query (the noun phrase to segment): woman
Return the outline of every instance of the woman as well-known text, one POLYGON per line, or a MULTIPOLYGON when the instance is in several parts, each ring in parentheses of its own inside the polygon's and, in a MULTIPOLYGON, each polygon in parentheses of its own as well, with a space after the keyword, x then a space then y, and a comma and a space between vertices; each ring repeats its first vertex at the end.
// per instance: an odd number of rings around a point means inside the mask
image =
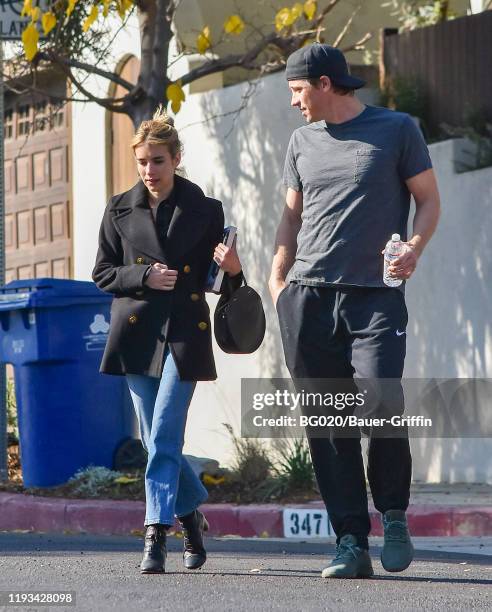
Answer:
POLYGON ((204 293, 208 269, 213 258, 226 273, 225 284, 229 290, 242 283, 241 265, 235 250, 222 245, 224 218, 221 202, 205 196, 198 186, 176 174, 181 158, 181 141, 171 121, 160 108, 151 120, 143 122, 135 133, 132 144, 140 180, 131 190, 111 198, 102 221, 93 279, 99 288, 113 294, 110 333, 99 371, 108 374, 125 375, 138 419, 142 444, 149 453, 145 476, 146 503, 144 556, 141 565, 141 573, 161 573, 165 571, 166 533, 177 515, 184 532, 184 567, 194 570, 202 566, 206 559, 202 532, 209 527, 198 507, 208 498, 206 490, 182 454, 187 413, 197 381, 216 379, 209 312, 204 293))

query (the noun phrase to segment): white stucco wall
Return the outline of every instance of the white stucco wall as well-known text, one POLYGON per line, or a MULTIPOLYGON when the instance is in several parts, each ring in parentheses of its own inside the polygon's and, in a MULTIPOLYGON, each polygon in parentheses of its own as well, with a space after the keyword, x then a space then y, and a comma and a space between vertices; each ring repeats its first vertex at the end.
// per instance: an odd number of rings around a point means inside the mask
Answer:
MULTIPOLYGON (((461 157, 461 141, 455 140, 430 145, 430 151, 438 180, 442 205, 442 215, 437 231, 422 257, 414 277, 407 287, 407 304, 410 316, 405 376, 423 378, 492 378, 492 252, 489 239, 492 234, 492 167, 460 174, 455 173, 455 161, 461 157)), ((414 479, 433 482, 492 482, 492 443, 490 439, 455 438, 441 440, 425 439, 413 440, 414 479)), ((469 410, 472 416, 474 407, 470 405, 469 410)))
MULTIPOLYGON (((97 248, 98 229, 108 195, 106 179, 108 170, 106 162, 106 109, 94 103, 72 103, 72 167, 73 227, 74 278, 78 280, 91 280, 91 274, 97 248)), ((136 20, 131 20, 115 39, 111 49, 114 65, 126 54, 139 55, 139 43, 138 26, 136 20)), ((102 98, 108 97, 109 81, 98 77, 89 77, 83 84, 93 93, 102 98)), ((115 23, 115 31, 119 24, 115 23)))
MULTIPOLYGON (((186 149, 183 164, 190 179, 200 184, 206 193, 223 200, 227 223, 239 227, 239 248, 248 282, 263 295, 266 312, 268 333, 260 350, 252 356, 226 356, 217 347, 215 352, 219 377, 214 383, 199 383, 191 406, 184 452, 215 458, 228 463, 232 447, 222 423, 230 423, 239 433, 240 415, 240 382, 242 377, 263 377, 286 376, 276 317, 266 287, 270 267, 275 231, 283 205, 284 189, 281 184, 283 160, 290 135, 301 122, 300 114, 289 106, 289 93, 282 74, 264 78, 258 85, 254 96, 239 116, 227 114, 238 108, 249 85, 243 84, 212 92, 189 96, 176 120, 186 149)), ((456 176, 452 166, 454 143, 446 142, 430 146, 442 195, 443 213, 439 230, 423 256, 417 272, 406 290, 410 315, 406 377, 492 376, 492 334, 490 325, 492 260, 488 239, 491 234, 492 168, 456 176)), ((97 233, 106 197, 104 138, 104 111, 96 106, 74 108, 73 135, 74 210, 74 242, 76 279, 89 279, 97 247, 97 233)), ((423 439, 412 441, 414 461, 414 479, 422 481, 492 481, 492 450, 489 440, 442 440, 423 439)), ((120 44, 121 54, 134 51, 134 37, 120 44)), ((363 100, 372 103, 371 92, 362 91, 363 100)), ((208 299, 213 310, 215 297, 208 299)))

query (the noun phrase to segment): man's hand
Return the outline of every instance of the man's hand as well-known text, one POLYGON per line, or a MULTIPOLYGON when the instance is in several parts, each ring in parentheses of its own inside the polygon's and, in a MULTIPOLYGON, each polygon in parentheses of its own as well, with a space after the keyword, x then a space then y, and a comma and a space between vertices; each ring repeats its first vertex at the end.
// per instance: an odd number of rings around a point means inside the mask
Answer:
POLYGON ((231 276, 235 276, 241 272, 242 267, 237 253, 235 240, 232 247, 226 247, 223 243, 219 243, 215 249, 213 259, 219 266, 223 270, 231 276))
POLYGON ((173 290, 177 279, 178 274, 178 270, 171 270, 164 264, 157 262, 152 265, 150 273, 145 281, 145 285, 153 289, 167 291, 173 290))
MULTIPOLYGON (((389 275, 394 278, 398 279, 407 280, 411 277, 416 268, 419 255, 416 246, 410 242, 403 242, 404 252, 396 259, 392 261, 388 268, 389 275)), ((382 253, 384 254, 384 249, 382 253)))
POLYGON ((275 307, 276 307, 277 301, 279 296, 282 291, 287 285, 288 284, 284 281, 278 281, 274 282, 269 282, 269 288, 272 299, 274 306, 275 307))

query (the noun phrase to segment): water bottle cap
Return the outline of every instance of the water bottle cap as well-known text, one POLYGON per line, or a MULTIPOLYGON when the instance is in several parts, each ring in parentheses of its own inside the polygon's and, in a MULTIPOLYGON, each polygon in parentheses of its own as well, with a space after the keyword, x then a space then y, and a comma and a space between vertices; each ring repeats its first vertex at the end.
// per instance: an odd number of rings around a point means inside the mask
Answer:
POLYGON ((399 234, 395 233, 396 234, 392 234, 391 239, 394 242, 399 242, 401 239, 399 234))

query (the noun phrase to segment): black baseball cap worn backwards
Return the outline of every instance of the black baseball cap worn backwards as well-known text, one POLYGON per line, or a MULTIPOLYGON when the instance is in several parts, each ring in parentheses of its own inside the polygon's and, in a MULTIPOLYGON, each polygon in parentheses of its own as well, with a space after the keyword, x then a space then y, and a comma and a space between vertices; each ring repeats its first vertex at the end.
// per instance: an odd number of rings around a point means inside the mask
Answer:
POLYGON ((288 81, 293 80, 300 80, 320 77, 325 76, 329 77, 333 84, 338 86, 356 89, 363 87, 366 84, 364 80, 350 75, 346 60, 342 52, 338 49, 325 44, 315 43, 297 50, 288 57, 286 68, 286 78, 288 81))

